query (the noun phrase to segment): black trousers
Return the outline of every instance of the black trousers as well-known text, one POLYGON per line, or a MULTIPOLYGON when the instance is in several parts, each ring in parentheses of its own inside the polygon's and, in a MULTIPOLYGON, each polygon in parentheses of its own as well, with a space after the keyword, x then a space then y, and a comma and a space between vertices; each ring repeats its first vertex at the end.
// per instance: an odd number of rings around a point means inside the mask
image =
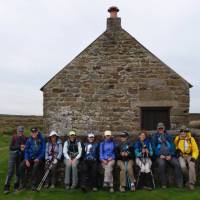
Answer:
POLYGON ((97 170, 98 164, 96 160, 84 160, 83 163, 81 171, 81 187, 85 187, 90 188, 97 187, 97 170))

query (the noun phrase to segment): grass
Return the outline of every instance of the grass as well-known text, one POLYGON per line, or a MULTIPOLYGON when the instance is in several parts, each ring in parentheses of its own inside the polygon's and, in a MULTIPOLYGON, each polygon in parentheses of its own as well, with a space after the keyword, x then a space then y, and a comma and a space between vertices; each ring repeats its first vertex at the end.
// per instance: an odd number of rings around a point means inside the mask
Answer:
POLYGON ((165 190, 157 189, 153 191, 149 192, 147 191, 139 190, 134 193, 129 192, 125 193, 121 193, 117 192, 111 194, 105 191, 101 191, 94 193, 95 192, 86 193, 82 193, 80 190, 66 191, 64 189, 60 188, 52 190, 46 190, 44 189, 40 192, 36 192, 34 193, 30 191, 24 191, 17 194, 11 193, 7 195, 3 195, 3 187, 7 171, 8 151, 8 146, 11 137, 7 135, 0 134, 0 200, 58 200, 56 199, 63 200, 67 200, 65 199, 72 200, 70 199, 77 200, 103 200, 101 199, 108 200, 130 200, 134 199, 141 200, 149 199, 158 200, 186 200, 190 199, 195 200, 200 200, 200 187, 197 187, 195 191, 190 191, 186 189, 169 188, 165 190))

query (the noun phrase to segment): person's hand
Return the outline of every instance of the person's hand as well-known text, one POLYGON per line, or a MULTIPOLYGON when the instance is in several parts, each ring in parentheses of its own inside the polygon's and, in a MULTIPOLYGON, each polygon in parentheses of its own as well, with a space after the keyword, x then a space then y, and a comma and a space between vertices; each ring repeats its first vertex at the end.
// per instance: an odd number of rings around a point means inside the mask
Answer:
POLYGON ((56 157, 55 159, 54 157, 53 164, 57 164, 58 161, 56 157))
POLYGON ((122 152, 120 153, 123 158, 125 155, 125 154, 126 153, 122 152))
POLYGON ((165 159, 166 157, 164 155, 160 155, 160 159, 165 159))
POLYGON ((142 154, 146 153, 146 149, 143 148, 142 150, 142 154))
POLYGON ((166 160, 169 160, 167 161, 171 160, 171 156, 169 155, 170 156, 166 156, 166 160))
POLYGON ((34 162, 34 163, 38 163, 39 161, 39 159, 35 159, 34 162))
POLYGON ((27 167, 30 167, 30 163, 27 159, 25 162, 25 163, 27 167))
POLYGON ((124 156, 127 157, 128 156, 128 152, 124 152, 124 156))
POLYGON ((113 160, 113 158, 111 157, 109 157, 108 160, 109 161, 113 160))
POLYGON ((102 160, 102 163, 106 165, 107 165, 108 161, 106 160, 102 160))
POLYGON ((195 163, 196 160, 193 158, 191 158, 190 161, 195 163))
POLYGON ((23 144, 20 145, 20 150, 23 151, 24 151, 25 147, 25 145, 23 144))

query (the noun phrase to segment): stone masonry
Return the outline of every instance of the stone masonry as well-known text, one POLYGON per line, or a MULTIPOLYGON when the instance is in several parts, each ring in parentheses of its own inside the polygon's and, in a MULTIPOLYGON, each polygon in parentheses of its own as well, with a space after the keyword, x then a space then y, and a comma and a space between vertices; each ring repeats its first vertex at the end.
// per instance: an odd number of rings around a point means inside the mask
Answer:
POLYGON ((69 129, 76 129, 80 133, 84 133, 89 130, 93 130, 101 134, 107 127, 117 134, 121 131, 128 131, 139 130, 141 127, 141 107, 170 107, 170 123, 172 128, 176 128, 181 124, 188 124, 189 100, 189 92, 190 84, 160 60, 143 46, 133 37, 121 27, 121 18, 117 17, 111 17, 107 19, 107 30, 102 34, 82 52, 58 73, 45 85, 42 88, 44 100, 44 124, 46 132, 53 129, 58 131, 61 135, 66 134, 69 129))

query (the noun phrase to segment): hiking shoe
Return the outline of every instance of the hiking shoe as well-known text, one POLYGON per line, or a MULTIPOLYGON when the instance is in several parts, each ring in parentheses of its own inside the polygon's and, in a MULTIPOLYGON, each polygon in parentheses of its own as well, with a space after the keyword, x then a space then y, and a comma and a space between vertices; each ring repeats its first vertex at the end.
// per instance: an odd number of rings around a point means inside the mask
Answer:
POLYGON ((69 190, 70 188, 70 186, 69 185, 65 185, 65 190, 69 190))
POLYGON ((76 185, 73 185, 69 188, 71 189, 75 189, 76 187, 76 185))
POLYGON ((104 189, 105 188, 109 186, 109 183, 108 182, 104 182, 103 185, 104 189))
POLYGON ((120 187, 120 192, 125 192, 125 187, 121 186, 120 187))
POLYGON ((33 185, 32 184, 31 189, 34 193, 36 191, 36 187, 37 186, 33 185))
POLYGON ((93 192, 97 192, 99 190, 95 187, 93 187, 92 190, 93 192))
POLYGON ((135 184, 133 183, 131 183, 131 186, 130 191, 135 192, 136 191, 135 184))
POLYGON ((113 187, 112 186, 109 190, 110 193, 113 193, 114 191, 113 187))
POLYGON ((25 190, 25 185, 21 184, 20 185, 18 189, 18 191, 22 191, 25 190))
POLYGON ((150 187, 144 186, 143 189, 149 191, 153 190, 152 189, 152 187, 150 187))
POLYGON ((188 186, 190 190, 194 190, 195 188, 193 184, 189 184, 189 186, 188 186))
POLYGON ((162 189, 166 189, 168 187, 166 185, 162 185, 161 187, 162 189))
POLYGON ((2 193, 7 194, 10 192, 9 187, 10 186, 6 185, 4 187, 4 192, 2 193))
POLYGON ((53 184, 51 184, 50 189, 54 189, 55 187, 55 185, 53 184))
POLYGON ((44 187, 46 190, 49 186, 49 184, 47 183, 45 183, 44 187))

